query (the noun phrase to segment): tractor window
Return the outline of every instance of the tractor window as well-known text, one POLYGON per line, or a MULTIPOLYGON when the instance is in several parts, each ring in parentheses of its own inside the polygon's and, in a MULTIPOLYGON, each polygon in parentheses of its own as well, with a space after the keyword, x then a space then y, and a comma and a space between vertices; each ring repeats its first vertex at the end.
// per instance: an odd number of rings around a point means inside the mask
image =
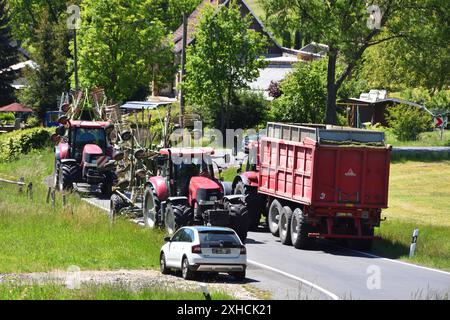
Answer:
POLYGON ((94 144, 98 146, 102 149, 105 154, 106 152, 106 135, 104 129, 82 128, 76 128, 71 131, 71 143, 74 157, 77 161, 81 161, 84 146, 88 144, 94 144))
POLYGON ((190 181, 192 177, 203 176, 213 178, 214 176, 212 165, 208 164, 202 157, 193 157, 188 161, 184 161, 180 164, 174 164, 174 175, 176 183, 176 193, 180 196, 184 196, 188 194, 188 190, 190 181))

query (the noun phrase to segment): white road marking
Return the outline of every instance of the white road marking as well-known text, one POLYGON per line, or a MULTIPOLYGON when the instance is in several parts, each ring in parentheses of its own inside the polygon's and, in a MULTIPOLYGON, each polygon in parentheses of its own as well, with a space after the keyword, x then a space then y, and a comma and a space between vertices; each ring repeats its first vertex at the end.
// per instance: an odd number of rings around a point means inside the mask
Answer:
POLYGON ((270 270, 270 271, 281 274, 282 275, 292 279, 298 281, 319 291, 330 297, 331 299, 336 300, 340 300, 340 298, 335 294, 313 283, 309 281, 277 269, 255 261, 249 260, 248 259, 248 263, 255 265, 264 269, 270 270))
POLYGON ((386 258, 372 254, 356 250, 343 247, 339 246, 339 248, 340 248, 357 253, 373 258, 376 258, 404 265, 417 268, 440 273, 450 276, 450 272, 445 271, 422 266, 402 261, 393 259, 386 258))

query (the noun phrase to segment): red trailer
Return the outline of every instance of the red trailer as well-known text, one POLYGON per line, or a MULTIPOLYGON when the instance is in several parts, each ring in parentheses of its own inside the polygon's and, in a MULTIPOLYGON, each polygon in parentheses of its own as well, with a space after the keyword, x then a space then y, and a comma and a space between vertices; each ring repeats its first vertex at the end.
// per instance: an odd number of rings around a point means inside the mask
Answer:
POLYGON ((268 123, 267 137, 262 138, 257 146, 256 163, 253 167, 254 171, 245 172, 234 180, 235 193, 245 193, 250 216, 259 219, 262 207, 250 202, 263 200, 268 211, 268 222, 270 230, 275 236, 279 235, 283 244, 292 244, 297 248, 308 248, 316 238, 349 239, 352 245, 361 249, 370 249, 374 237, 374 227, 380 226, 381 210, 388 207, 388 190, 391 147, 384 144, 384 133, 336 127, 296 125, 268 123), (258 212, 251 212, 250 208, 257 208, 258 212))

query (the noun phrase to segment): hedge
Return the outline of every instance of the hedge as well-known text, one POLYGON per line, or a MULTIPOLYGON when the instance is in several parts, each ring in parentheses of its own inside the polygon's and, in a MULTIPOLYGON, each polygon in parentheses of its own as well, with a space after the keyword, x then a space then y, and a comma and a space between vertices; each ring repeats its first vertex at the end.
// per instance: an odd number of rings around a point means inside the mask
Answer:
POLYGON ((0 162, 8 162, 18 158, 21 154, 25 154, 29 152, 34 149, 40 149, 45 148, 51 145, 51 136, 54 132, 54 130, 45 128, 35 128, 29 129, 16 131, 6 134, 0 135, 0 162))

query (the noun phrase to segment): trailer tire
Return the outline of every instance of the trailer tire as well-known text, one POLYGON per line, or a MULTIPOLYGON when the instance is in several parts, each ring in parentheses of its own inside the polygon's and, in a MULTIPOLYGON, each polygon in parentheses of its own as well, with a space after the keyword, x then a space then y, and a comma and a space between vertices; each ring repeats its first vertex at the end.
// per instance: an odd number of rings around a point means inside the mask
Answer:
POLYGON ((281 215, 279 225, 279 231, 281 243, 285 245, 292 245, 291 236, 291 225, 292 217, 293 213, 290 207, 286 206, 284 206, 281 215))
POLYGON ((237 234, 243 243, 246 241, 248 233, 248 221, 249 223, 248 215, 248 211, 246 206, 244 205, 238 204, 236 205, 231 205, 230 207, 231 223, 231 227, 237 234))
POLYGON ((280 216, 283 210, 282 206, 278 200, 273 200, 273 201, 269 209, 268 218, 268 224, 270 232, 276 237, 280 236, 279 235, 279 224, 280 216))
POLYGON ((313 238, 309 238, 308 235, 311 230, 311 226, 306 222, 306 219, 301 209, 297 208, 293 213, 291 223, 291 239, 292 243, 296 249, 309 249, 314 246, 315 241, 313 238))
POLYGON ((165 219, 165 224, 166 230, 169 235, 173 235, 176 231, 182 227, 187 225, 192 218, 192 209, 185 205, 176 205, 168 204, 166 208, 165 219))
POLYGON ((143 206, 143 216, 146 227, 152 228, 156 228, 159 226, 160 222, 159 212, 160 208, 160 201, 156 195, 153 189, 149 186, 147 186, 144 193, 143 206))
POLYGON ((120 210, 124 208, 126 205, 125 201, 118 195, 116 194, 114 194, 111 196, 110 203, 109 219, 112 223, 114 221, 115 217, 119 214, 120 210))
POLYGON ((235 195, 245 195, 245 203, 247 207, 248 212, 249 226, 249 230, 253 231, 257 230, 261 219, 261 214, 260 205, 258 199, 258 194, 256 189, 246 185, 241 181, 237 183, 234 192, 235 195))

